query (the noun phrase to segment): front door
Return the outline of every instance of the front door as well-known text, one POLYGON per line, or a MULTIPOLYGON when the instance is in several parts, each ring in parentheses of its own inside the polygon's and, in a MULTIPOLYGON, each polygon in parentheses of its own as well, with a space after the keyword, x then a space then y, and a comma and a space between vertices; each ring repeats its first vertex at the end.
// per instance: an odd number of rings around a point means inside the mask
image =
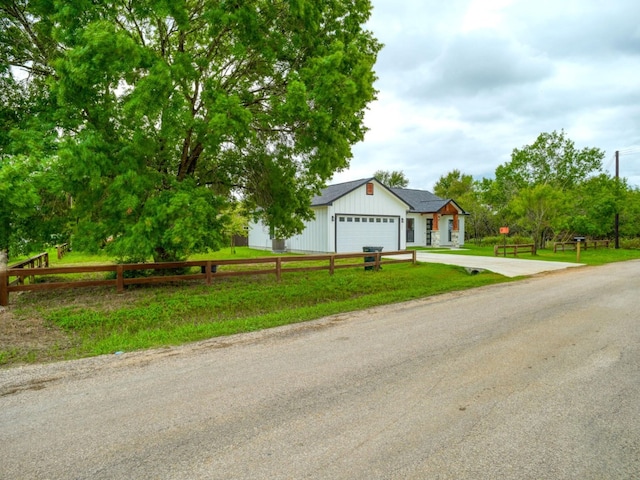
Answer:
POLYGON ((453 223, 454 223, 452 219, 449 219, 448 222, 448 242, 451 243, 452 241, 453 223))
POLYGON ((428 218, 427 220, 426 218, 426 246, 432 246, 432 238, 433 220, 432 218, 428 218))

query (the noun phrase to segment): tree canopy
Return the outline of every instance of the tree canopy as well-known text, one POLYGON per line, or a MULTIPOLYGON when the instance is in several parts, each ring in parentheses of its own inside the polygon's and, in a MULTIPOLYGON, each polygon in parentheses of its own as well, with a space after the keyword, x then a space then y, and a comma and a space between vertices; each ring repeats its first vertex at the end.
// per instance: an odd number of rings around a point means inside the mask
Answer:
POLYGON ((442 198, 449 199, 455 199, 459 201, 462 197, 470 193, 473 189, 473 179, 472 175, 462 174, 459 170, 455 169, 443 176, 434 184, 434 193, 442 198))
POLYGON ((587 147, 580 150, 576 149, 574 142, 566 136, 565 131, 547 133, 541 133, 533 144, 514 149, 511 156, 511 161, 497 167, 495 174, 495 183, 500 195, 505 201, 509 201, 521 189, 545 184, 562 189, 571 189, 590 176, 596 175, 601 171, 604 153, 601 149, 587 147))
POLYGON ((68 236, 63 232, 68 231, 68 219, 67 215, 69 200, 62 190, 58 176, 52 173, 50 162, 36 162, 28 157, 17 155, 1 159, 0 172, 0 251, 5 251, 12 256, 23 254, 42 248, 47 244, 63 242, 68 240, 68 236))
POLYGON ((281 237, 297 233, 311 215, 310 200, 334 173, 349 166, 352 145, 364 137, 363 110, 375 97, 373 68, 380 45, 363 26, 372 11, 369 0, 243 0, 231 1, 209 0, 69 1, 7 0, 1 4, 0 71, 4 82, 15 82, 15 67, 29 74, 20 102, 39 97, 44 119, 28 126, 27 132, 56 132, 56 165, 65 178, 63 188, 72 195, 78 226, 77 244, 95 248, 104 244, 116 255, 140 258, 172 259, 220 245, 226 201, 238 196, 281 237))
POLYGON ((409 180, 405 175, 403 171, 389 171, 379 170, 374 173, 373 177, 381 183, 386 186, 390 188, 406 188, 409 184, 409 180))
POLYGON ((479 239, 496 235, 499 226, 509 226, 512 234, 531 238, 542 249, 548 239, 567 240, 577 234, 595 238, 611 238, 614 232, 614 218, 616 213, 620 214, 622 235, 635 236, 640 230, 637 213, 640 209, 638 190, 629 187, 624 179, 616 179, 602 171, 603 152, 596 148, 577 149, 573 141, 567 137, 564 131, 540 134, 532 144, 514 149, 510 161, 496 168, 495 177, 474 181, 471 175, 454 170, 441 177, 435 184, 434 193, 445 198, 454 198, 469 214, 465 221, 467 234, 479 239))

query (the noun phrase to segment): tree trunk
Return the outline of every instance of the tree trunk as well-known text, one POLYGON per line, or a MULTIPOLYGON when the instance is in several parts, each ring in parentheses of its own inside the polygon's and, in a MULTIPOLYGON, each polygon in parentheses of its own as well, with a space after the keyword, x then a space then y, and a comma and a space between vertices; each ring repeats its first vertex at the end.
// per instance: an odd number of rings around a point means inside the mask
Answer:
POLYGON ((177 260, 174 255, 173 255, 168 252, 162 247, 156 247, 154 255, 154 262, 157 263, 177 261, 177 260))

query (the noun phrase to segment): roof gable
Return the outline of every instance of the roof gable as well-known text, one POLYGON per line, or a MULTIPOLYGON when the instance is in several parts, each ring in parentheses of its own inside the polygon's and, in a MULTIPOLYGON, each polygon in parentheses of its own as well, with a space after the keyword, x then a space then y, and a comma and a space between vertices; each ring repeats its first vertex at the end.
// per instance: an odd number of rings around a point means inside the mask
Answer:
POLYGON ((399 196, 394 190, 389 188, 374 178, 367 178, 338 184, 330 185, 323 189, 320 194, 316 196, 312 199, 311 206, 314 207, 330 205, 335 201, 343 197, 366 184, 370 182, 376 183, 379 187, 383 188, 399 199, 403 203, 410 207, 411 205, 407 203, 405 199, 399 196))

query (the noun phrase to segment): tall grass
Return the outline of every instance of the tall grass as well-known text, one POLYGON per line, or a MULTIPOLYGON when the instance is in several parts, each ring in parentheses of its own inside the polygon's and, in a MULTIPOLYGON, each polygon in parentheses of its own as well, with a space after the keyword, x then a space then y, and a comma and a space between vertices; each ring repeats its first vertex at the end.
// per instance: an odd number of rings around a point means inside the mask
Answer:
MULTIPOLYGON (((471 276, 463 268, 430 264, 398 264, 385 266, 379 273, 359 268, 338 270, 332 277, 325 271, 284 273, 281 283, 276 283, 272 276, 226 278, 217 280, 211 287, 197 283, 129 288, 123 295, 116 295, 110 290, 98 289, 52 292, 34 292, 20 297, 16 314, 24 316, 38 315, 48 326, 64 332, 70 345, 65 348, 40 352, 35 360, 73 358, 179 344, 218 336, 250 331, 314 319, 329 315, 424 297, 440 293, 506 281, 504 277, 488 272, 471 276)), ((4 363, 26 361, 25 352, 4 352, 4 363)))

